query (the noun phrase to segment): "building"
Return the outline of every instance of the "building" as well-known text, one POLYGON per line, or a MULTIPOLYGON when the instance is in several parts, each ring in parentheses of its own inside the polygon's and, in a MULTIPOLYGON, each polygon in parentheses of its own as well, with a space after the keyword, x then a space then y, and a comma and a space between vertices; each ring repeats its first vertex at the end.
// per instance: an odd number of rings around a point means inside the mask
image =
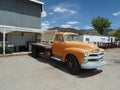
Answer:
POLYGON ((0 3, 0 48, 2 45, 4 54, 5 54, 5 47, 10 46, 15 48, 15 51, 19 51, 21 48, 25 48, 27 42, 30 41, 34 42, 37 41, 37 34, 38 36, 40 32, 41 33, 40 27, 41 29, 41 11, 42 13, 44 3, 41 2, 36 0, 1 0, 0 3))
POLYGON ((115 37, 108 36, 94 35, 86 35, 82 34, 84 35, 80 35, 80 41, 87 43, 97 43, 95 44, 100 43, 114 43, 115 41, 115 37))
POLYGON ((81 34, 80 35, 80 40, 87 43, 97 43, 95 44, 99 43, 97 44, 102 43, 115 43, 115 37, 109 36, 108 34, 110 30, 114 30, 112 29, 104 29, 109 31, 103 31, 107 33, 103 35, 101 35, 96 31, 98 30, 80 30, 81 34))

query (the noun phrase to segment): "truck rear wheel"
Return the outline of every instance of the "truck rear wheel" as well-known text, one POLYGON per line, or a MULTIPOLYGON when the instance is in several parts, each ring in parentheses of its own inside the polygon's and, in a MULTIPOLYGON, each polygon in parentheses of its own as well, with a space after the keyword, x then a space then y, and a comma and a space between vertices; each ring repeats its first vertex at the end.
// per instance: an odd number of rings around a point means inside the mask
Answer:
POLYGON ((80 70, 80 67, 75 56, 71 55, 70 54, 67 58, 67 67, 70 73, 74 75, 78 74, 80 70))
POLYGON ((50 59, 51 54, 50 51, 51 50, 45 50, 44 52, 44 56, 46 59, 50 59))
POLYGON ((33 58, 38 57, 38 50, 34 47, 32 47, 32 57, 35 57, 33 58))

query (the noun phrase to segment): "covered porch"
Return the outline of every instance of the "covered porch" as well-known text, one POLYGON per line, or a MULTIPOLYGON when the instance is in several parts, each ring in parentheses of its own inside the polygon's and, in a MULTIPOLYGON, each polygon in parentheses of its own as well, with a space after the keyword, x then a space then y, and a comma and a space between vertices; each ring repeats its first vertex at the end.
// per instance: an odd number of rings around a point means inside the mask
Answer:
POLYGON ((29 42, 40 42, 40 37, 41 33, 40 29, 24 28, 12 26, 0 25, 0 54, 4 54, 3 55, 14 52, 25 51, 23 50, 28 51, 29 49, 29 42))

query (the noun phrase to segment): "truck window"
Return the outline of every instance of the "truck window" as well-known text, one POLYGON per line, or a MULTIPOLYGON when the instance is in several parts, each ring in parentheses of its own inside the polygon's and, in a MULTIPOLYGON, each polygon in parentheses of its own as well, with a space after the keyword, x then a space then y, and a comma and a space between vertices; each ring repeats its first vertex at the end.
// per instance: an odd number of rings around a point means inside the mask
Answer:
POLYGON ((62 35, 56 35, 55 41, 63 41, 63 39, 62 35))
POLYGON ((79 41, 80 39, 81 38, 77 35, 72 34, 69 34, 65 35, 66 42, 67 41, 79 41))

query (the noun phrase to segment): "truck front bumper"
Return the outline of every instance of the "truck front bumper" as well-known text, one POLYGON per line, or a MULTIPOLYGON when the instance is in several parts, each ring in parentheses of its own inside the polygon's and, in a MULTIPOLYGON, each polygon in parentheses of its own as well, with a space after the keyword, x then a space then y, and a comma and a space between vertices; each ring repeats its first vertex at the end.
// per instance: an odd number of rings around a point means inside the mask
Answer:
POLYGON ((81 68, 84 69, 94 69, 100 67, 101 67, 107 64, 107 62, 103 60, 98 60, 100 61, 90 61, 86 63, 81 64, 81 68))

